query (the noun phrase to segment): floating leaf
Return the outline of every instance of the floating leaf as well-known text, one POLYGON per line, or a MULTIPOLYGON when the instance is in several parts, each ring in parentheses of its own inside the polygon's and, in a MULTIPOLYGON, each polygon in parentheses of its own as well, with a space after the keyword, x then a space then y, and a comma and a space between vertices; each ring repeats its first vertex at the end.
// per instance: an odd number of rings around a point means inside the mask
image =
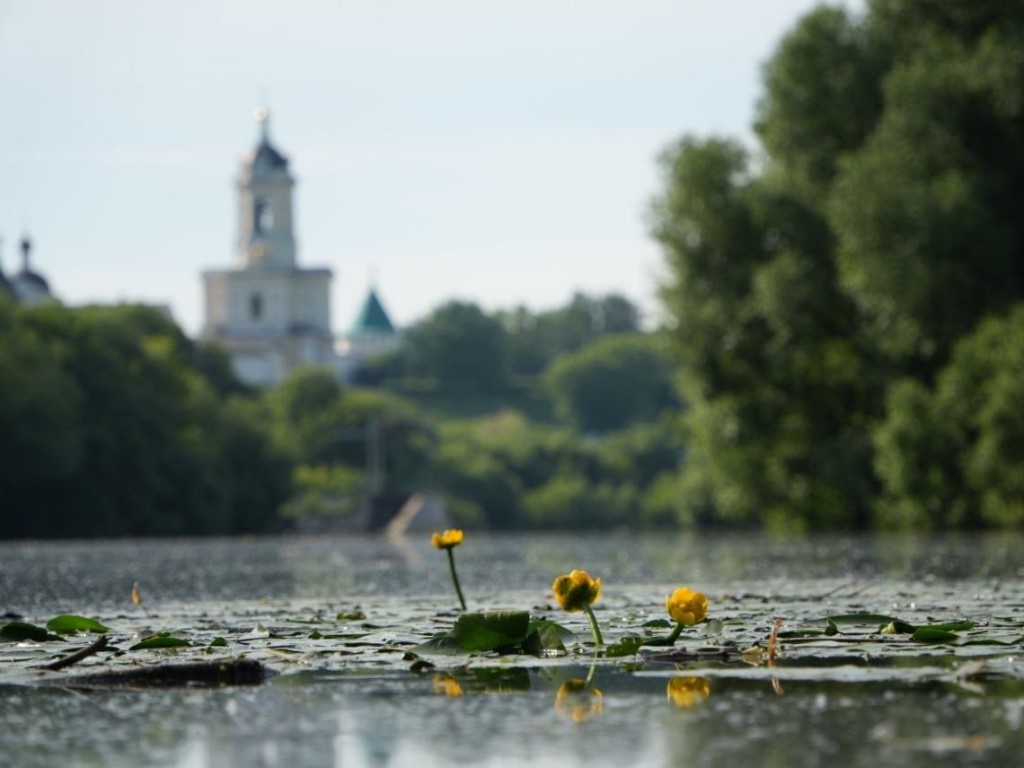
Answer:
POLYGON ((947 643, 958 639, 960 637, 956 633, 941 628, 929 626, 924 626, 916 629, 910 638, 911 641, 923 643, 934 644, 947 643))
POLYGON ((646 622, 641 625, 642 627, 655 628, 672 628, 675 624, 666 619, 655 619, 646 622))
POLYGON ((158 634, 144 639, 129 648, 129 650, 169 648, 188 646, 190 645, 188 641, 183 639, 164 634, 158 634))
POLYGON ((47 628, 55 632, 63 634, 69 634, 77 632, 107 633, 109 628, 94 620, 83 616, 67 614, 63 614, 55 617, 46 623, 47 628))
POLYGON ((228 643, 224 637, 217 636, 209 643, 209 647, 227 647, 228 643))
POLYGON ((463 649, 470 652, 489 651, 520 645, 526 637, 530 627, 530 617, 528 611, 489 611, 476 613, 465 613, 460 615, 451 634, 463 649))
POLYGON ((44 628, 24 622, 18 621, 11 621, 0 628, 0 642, 18 642, 26 640, 31 640, 39 642, 43 642, 62 639, 57 636, 51 634, 44 628))
POLYGON ((535 654, 565 652, 565 642, 571 641, 575 637, 573 633, 565 627, 552 621, 546 620, 538 620, 530 623, 527 635, 522 643, 522 647, 525 652, 535 654))
POLYGON ((348 621, 365 620, 367 617, 363 611, 359 610, 353 610, 355 611, 339 612, 336 617, 336 621, 348 621))
POLYGON ((818 619, 812 621, 819 623, 834 624, 834 625, 847 624, 885 625, 900 620, 894 617, 879 614, 863 613, 856 613, 852 614, 844 614, 829 616, 818 619))
POLYGON ((919 627, 900 620, 895 620, 879 628, 880 634, 913 634, 919 627))
POLYGON ((624 656, 635 655, 641 646, 645 644, 646 639, 638 636, 630 635, 620 638, 619 642, 608 646, 605 650, 605 655, 612 658, 624 656))
POLYGON ((463 648, 454 637, 447 633, 436 636, 425 642, 409 650, 408 654, 421 655, 458 655, 465 652, 463 648))
POLYGON ((975 623, 967 620, 957 622, 945 623, 926 625, 929 628, 956 632, 961 631, 968 631, 975 628, 975 623))

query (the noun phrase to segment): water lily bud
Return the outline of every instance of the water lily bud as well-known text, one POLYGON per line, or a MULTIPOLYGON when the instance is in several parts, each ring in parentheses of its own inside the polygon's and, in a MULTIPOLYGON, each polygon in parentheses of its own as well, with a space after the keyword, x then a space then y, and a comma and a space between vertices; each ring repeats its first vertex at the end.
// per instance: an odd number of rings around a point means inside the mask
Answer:
POLYGON ((458 529, 450 529, 440 533, 434 533, 431 540, 434 547, 440 549, 451 549, 462 543, 464 536, 463 530, 458 529))
POLYGON ((570 574, 559 576, 552 585, 552 589, 562 609, 571 612, 579 611, 597 601, 600 597, 601 579, 592 579, 587 572, 579 570, 573 570, 570 574))
POLYGON ((673 620, 685 626, 692 626, 706 618, 708 603, 707 599, 702 593, 694 591, 688 588, 679 588, 666 599, 666 609, 673 620))

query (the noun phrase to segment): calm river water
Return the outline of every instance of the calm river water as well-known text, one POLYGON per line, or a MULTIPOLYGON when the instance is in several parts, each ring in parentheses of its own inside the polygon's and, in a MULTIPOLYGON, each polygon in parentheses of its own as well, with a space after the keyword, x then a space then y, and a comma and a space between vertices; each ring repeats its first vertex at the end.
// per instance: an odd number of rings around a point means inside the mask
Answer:
MULTIPOLYGON (((736 617, 762 603, 770 608, 751 630, 766 631, 776 613, 793 617, 861 611, 940 620, 965 618, 999 625, 1011 644, 976 658, 925 646, 919 654, 872 661, 862 647, 821 664, 781 664, 772 677, 754 667, 629 661, 590 670, 585 657, 502 670, 464 671, 445 661, 446 675, 415 675, 392 664, 345 666, 344 659, 281 674, 261 686, 244 688, 77 692, 58 686, 5 685, 0 676, 0 754, 9 765, 179 766, 183 768, 225 766, 531 766, 594 765, 753 766, 1016 765, 1024 751, 1024 665, 1018 661, 1024 616, 1024 539, 1017 535, 836 537, 777 540, 756 536, 470 536, 456 553, 467 594, 482 604, 546 605, 554 576, 581 567, 604 579, 603 615, 626 614, 652 595, 651 616, 665 593, 682 584, 705 590, 715 611, 732 599, 736 617), (582 698, 560 695, 568 681, 591 677, 591 693, 582 698)), ((422 536, 397 542, 372 537, 209 540, 0 543, 0 611, 38 623, 65 611, 115 620, 136 614, 128 598, 133 581, 139 582, 148 610, 159 616, 280 601, 351 603, 372 617, 375 604, 404 598, 452 603, 445 559, 422 536)))

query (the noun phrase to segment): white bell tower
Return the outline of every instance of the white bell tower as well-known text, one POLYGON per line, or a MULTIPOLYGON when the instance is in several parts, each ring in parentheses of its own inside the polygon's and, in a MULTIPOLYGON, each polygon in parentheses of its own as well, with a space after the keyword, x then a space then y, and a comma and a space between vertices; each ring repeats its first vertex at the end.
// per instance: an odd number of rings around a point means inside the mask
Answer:
POLYGON ((270 111, 262 107, 257 110, 256 117, 260 130, 259 143, 244 158, 237 182, 238 196, 238 224, 237 263, 241 268, 262 265, 277 267, 294 267, 296 263, 296 246, 294 236, 292 194, 295 182, 289 171, 287 158, 272 146, 269 139, 270 111))
POLYGON ((222 344, 229 351, 236 374, 247 383, 259 386, 273 386, 301 365, 321 365, 338 368, 330 325, 330 268, 302 268, 298 265, 293 212, 294 177, 290 173, 288 159, 271 144, 269 136, 269 111, 262 107, 255 113, 260 133, 257 145, 243 156, 237 183, 237 234, 235 268, 204 271, 205 310, 204 337, 222 344))

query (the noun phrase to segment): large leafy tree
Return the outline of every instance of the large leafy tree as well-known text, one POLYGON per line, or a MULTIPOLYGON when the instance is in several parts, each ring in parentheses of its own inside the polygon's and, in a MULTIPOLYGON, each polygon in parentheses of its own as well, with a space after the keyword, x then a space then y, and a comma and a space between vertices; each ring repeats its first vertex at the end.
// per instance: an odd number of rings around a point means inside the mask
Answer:
MULTIPOLYGON (((945 365, 956 342, 989 313, 1004 311, 1024 296, 1024 225, 1016 210, 1024 187, 1024 7, 996 0, 959 4, 928 0, 872 0, 862 20, 825 6, 811 12, 785 37, 767 67, 756 129, 765 152, 753 164, 739 144, 722 140, 683 139, 665 155, 666 189, 656 207, 654 232, 665 248, 671 274, 664 290, 691 411, 686 418, 691 451, 684 485, 695 502, 728 519, 795 521, 812 526, 868 524, 875 491, 871 435, 877 424, 887 446, 900 443, 896 421, 914 412, 934 427, 936 444, 948 439, 942 424, 925 418, 934 375, 945 365)), ((900 494, 921 494, 885 476, 890 510, 900 494)), ((971 525, 994 519, 966 513, 949 520, 971 525)), ((955 472, 940 483, 964 483, 955 472)))

